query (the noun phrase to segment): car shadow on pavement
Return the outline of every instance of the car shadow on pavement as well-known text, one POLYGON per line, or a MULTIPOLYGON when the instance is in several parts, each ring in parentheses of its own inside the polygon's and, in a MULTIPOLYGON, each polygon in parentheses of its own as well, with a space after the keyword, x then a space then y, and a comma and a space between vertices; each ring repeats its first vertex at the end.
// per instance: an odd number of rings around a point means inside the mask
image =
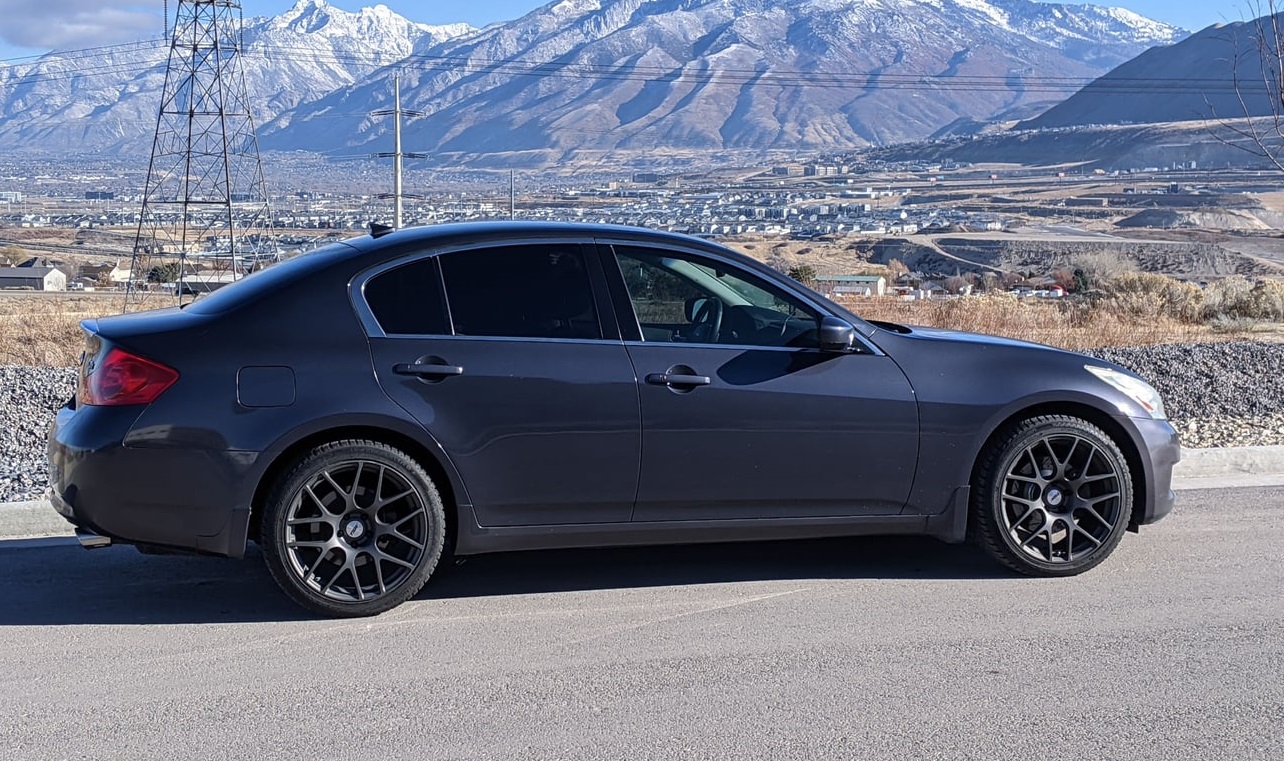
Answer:
POLYGON ((949 545, 922 537, 869 537, 853 538, 504 553, 472 557, 437 574, 416 599, 442 599, 484 596, 778 580, 888 579, 964 579, 1011 578, 1011 574, 968 545, 949 545))
MULTIPOLYGON (((974 549, 919 538, 885 537, 509 553, 474 557, 459 565, 445 557, 437 574, 416 599, 454 599, 500 595, 785 580, 870 579, 961 579, 1006 578, 1010 576, 974 549)), ((129 625, 302 621, 318 618, 293 604, 277 589, 254 546, 244 561, 180 556, 148 556, 123 546, 88 552, 71 543, 39 544, 0 541, 0 626, 129 625)))

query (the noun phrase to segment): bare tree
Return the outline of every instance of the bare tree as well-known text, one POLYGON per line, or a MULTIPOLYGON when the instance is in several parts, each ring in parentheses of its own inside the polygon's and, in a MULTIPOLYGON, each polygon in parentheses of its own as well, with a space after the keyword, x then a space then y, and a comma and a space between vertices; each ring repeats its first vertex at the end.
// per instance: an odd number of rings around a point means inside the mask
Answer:
POLYGON ((1233 90, 1239 113, 1233 115, 1219 114, 1206 97, 1205 102, 1217 123, 1211 133, 1219 142, 1263 159, 1280 171, 1284 171, 1284 13, 1280 13, 1279 0, 1249 0, 1247 6, 1254 19, 1234 28, 1230 35, 1233 90))

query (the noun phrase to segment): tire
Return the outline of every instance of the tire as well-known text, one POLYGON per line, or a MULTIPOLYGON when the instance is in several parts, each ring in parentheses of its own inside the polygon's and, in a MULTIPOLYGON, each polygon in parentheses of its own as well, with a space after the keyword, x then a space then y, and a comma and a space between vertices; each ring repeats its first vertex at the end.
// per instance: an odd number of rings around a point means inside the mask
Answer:
POLYGON ((265 562, 275 581, 290 598, 310 611, 333 617, 359 617, 380 614, 412 598, 430 578, 442 554, 445 530, 444 508, 435 484, 421 465, 403 451, 377 441, 347 440, 323 444, 306 453, 273 485, 262 513, 260 526, 265 562))
POLYGON ((1050 577, 1077 575, 1104 561, 1120 542, 1130 521, 1133 503, 1133 486, 1127 461, 1115 442, 1097 426, 1073 416, 1052 415, 1027 418, 1004 429, 983 453, 974 474, 970 514, 974 538, 994 559, 1022 575, 1050 577))

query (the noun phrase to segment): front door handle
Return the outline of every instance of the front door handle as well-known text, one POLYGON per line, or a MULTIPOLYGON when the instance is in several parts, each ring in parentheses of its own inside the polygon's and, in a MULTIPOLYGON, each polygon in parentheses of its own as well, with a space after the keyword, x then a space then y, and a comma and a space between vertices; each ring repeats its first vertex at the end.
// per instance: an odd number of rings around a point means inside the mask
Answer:
POLYGON ((444 364, 424 363, 416 362, 414 363, 401 363, 393 365, 393 373, 401 375, 410 375, 423 378, 427 377, 438 378, 463 375, 464 367, 444 364))
POLYGON ((648 374, 645 378, 647 383, 655 385, 680 386, 703 386, 711 384, 711 378, 707 376, 679 373, 664 372, 648 374))

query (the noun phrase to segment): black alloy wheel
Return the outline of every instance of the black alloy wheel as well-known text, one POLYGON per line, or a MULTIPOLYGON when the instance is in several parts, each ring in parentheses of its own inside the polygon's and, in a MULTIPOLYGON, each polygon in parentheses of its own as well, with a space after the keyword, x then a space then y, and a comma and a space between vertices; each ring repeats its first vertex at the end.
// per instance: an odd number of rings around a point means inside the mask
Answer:
POLYGON ((413 597, 424 586, 440 559, 444 542, 444 510, 435 485, 419 463, 398 449, 373 441, 340 441, 320 446, 306 454, 277 484, 263 509, 261 531, 266 562, 274 579, 290 597, 308 609, 329 616, 357 617, 379 614, 413 597))
POLYGON ((1086 571, 1103 561, 1119 544, 1130 520, 1133 501, 1133 487, 1128 463, 1116 443, 1100 428, 1084 420, 1069 416, 1043 416, 1026 419, 1006 429, 983 455, 973 482, 971 524, 976 539, 995 559, 1019 573, 1034 576, 1070 576, 1086 571))

